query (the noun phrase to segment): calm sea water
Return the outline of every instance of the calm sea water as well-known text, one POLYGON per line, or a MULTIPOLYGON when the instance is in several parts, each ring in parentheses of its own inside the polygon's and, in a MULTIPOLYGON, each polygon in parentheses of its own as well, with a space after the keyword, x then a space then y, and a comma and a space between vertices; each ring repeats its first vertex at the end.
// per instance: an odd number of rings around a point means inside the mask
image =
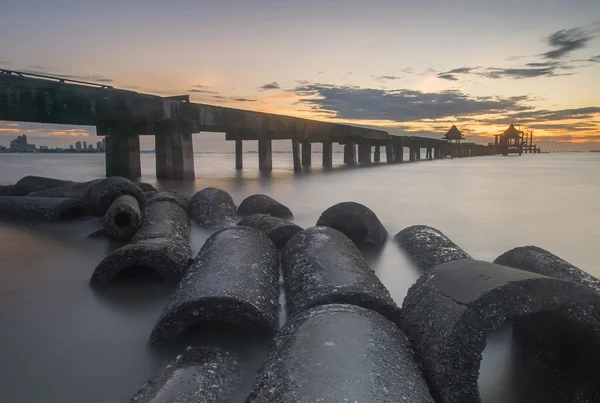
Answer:
MULTIPOLYGON (((325 172, 320 166, 320 154, 313 154, 314 168, 294 174, 290 154, 274 154, 274 172, 270 175, 259 174, 256 154, 245 154, 245 171, 234 171, 234 156, 230 154, 195 154, 196 180, 186 182, 156 181, 154 154, 142 154, 143 180, 163 189, 176 190, 190 195, 207 186, 216 186, 229 191, 237 203, 252 193, 266 193, 290 207, 298 224, 305 227, 314 225, 321 212, 335 203, 351 200, 365 204, 375 211, 392 236, 405 227, 415 224, 426 224, 438 228, 477 259, 491 260, 512 247, 533 244, 549 250, 596 276, 600 276, 600 249, 596 246, 600 236, 600 153, 524 155, 520 157, 486 157, 355 168, 344 168, 341 164, 342 154, 334 154, 334 169, 325 172)), ((124 402, 171 357, 170 353, 158 354, 148 349, 147 338, 171 291, 152 284, 118 287, 102 293, 95 292, 87 285, 93 270, 110 249, 106 241, 85 239, 98 226, 93 221, 47 224, 0 225, 0 402, 95 403, 124 402)), ((104 155, 0 154, 0 184, 11 184, 26 175, 41 175, 81 181, 104 177, 104 155)), ((480 388, 484 402, 520 402, 514 390, 509 326, 490 336, 481 369, 480 388)), ((379 254, 365 256, 399 305, 419 273, 392 241, 379 254)), ((209 234, 195 227, 192 238, 194 250, 199 250, 209 234)))

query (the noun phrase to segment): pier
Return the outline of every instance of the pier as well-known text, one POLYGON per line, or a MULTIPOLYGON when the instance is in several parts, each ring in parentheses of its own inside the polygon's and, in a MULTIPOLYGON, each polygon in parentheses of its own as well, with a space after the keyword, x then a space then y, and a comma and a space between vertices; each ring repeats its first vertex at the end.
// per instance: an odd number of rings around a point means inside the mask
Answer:
POLYGON ((392 135, 385 131, 355 126, 190 102, 189 95, 164 97, 115 88, 104 85, 0 69, 0 120, 57 124, 95 126, 97 135, 106 138, 106 175, 135 179, 141 176, 139 135, 155 135, 156 153, 156 176, 160 179, 182 179, 195 177, 193 154, 192 134, 200 131, 225 133, 226 140, 235 141, 236 169, 241 170, 244 165, 243 157, 244 141, 258 141, 259 171, 268 172, 272 170, 272 140, 291 140, 294 170, 299 170, 312 165, 312 143, 323 143, 322 166, 332 167, 333 143, 344 145, 344 163, 348 165, 379 163, 385 151, 387 164, 404 163, 404 148, 409 148, 408 161, 432 160, 448 157, 466 157, 491 154, 487 147, 471 143, 451 144, 446 140, 423 137, 392 135))

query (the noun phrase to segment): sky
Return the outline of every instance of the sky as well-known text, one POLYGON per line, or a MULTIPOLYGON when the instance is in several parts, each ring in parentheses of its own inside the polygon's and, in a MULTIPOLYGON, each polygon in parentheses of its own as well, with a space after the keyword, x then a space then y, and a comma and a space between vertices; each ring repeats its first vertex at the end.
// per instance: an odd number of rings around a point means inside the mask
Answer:
MULTIPOLYGON (((513 123, 528 132, 547 150, 577 150, 600 149, 600 0, 274 0, 191 0, 92 0, 0 0, 0 69, 28 71, 108 84, 115 87, 164 96, 189 94, 192 101, 380 128, 394 134, 440 137, 455 123, 469 141, 486 144, 513 123)), ((0 145, 8 145, 10 139, 24 132, 38 145, 64 146, 96 135, 94 128, 0 122, 0 145)), ((151 139, 144 136, 141 147, 150 146, 151 139)))

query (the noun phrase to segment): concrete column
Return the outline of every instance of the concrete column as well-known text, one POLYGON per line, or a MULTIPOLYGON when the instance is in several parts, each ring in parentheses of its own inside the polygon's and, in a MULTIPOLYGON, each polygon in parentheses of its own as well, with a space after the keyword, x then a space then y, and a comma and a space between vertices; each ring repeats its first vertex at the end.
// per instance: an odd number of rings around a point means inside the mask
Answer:
POLYGON ((114 135, 110 136, 106 136, 106 152, 105 156, 106 162, 106 176, 121 176, 130 179, 137 179, 141 177, 140 149, 139 142, 139 136, 123 136, 114 135))
POLYGON ((387 144, 386 147, 386 159, 388 164, 395 163, 395 148, 393 144, 387 144))
POLYGON ((367 144, 359 144, 358 147, 358 162, 361 163, 371 163, 371 146, 367 144))
POLYGON ((323 167, 329 168, 332 167, 332 143, 330 142, 324 142, 323 145, 323 152, 322 157, 323 167))
POLYGON ((300 146, 298 140, 292 140, 293 163, 294 171, 300 171, 301 169, 300 150, 300 146))
POLYGON ((155 135, 155 149, 156 171, 156 177, 159 179, 167 179, 172 178, 173 174, 172 155, 171 140, 170 136, 166 135, 155 135))
POLYGON ((410 162, 415 161, 416 157, 415 145, 411 145, 409 148, 409 160, 412 161, 410 162))
POLYGON ((272 171, 272 143, 271 139, 261 139, 258 141, 259 159, 259 171, 272 171))
POLYGON ((417 140, 416 149, 415 148, 416 154, 416 160, 421 160, 421 148, 420 141, 417 140))
POLYGON ((305 141, 301 143, 302 149, 302 166, 311 166, 311 143, 307 141, 305 141))
POLYGON ((397 163, 401 163, 403 162, 403 158, 404 152, 403 153, 404 148, 403 141, 399 144, 396 144, 395 147, 395 162, 397 163))
POLYGON ((344 163, 350 165, 356 165, 357 161, 356 160, 356 147, 354 143, 348 143, 344 145, 344 163))
POLYGON ((375 146, 374 157, 374 162, 379 163, 381 158, 380 157, 380 153, 381 153, 379 144, 375 146))
POLYGON ((240 139, 236 139, 235 142, 236 163, 236 170, 242 170, 243 168, 243 141, 240 139))
POLYGON ((181 179, 194 178, 195 175, 192 136, 191 132, 185 133, 180 128, 168 127, 164 129, 164 133, 155 136, 156 150, 156 174, 158 179, 181 179))

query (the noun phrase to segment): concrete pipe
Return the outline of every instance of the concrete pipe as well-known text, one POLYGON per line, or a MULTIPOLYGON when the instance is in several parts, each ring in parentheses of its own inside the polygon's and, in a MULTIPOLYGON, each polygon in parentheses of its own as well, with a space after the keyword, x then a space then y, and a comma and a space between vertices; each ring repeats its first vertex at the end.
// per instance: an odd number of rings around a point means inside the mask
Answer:
POLYGON ((208 229, 219 229, 230 226, 235 225, 236 207, 232 197, 226 191, 216 188, 206 188, 196 193, 190 200, 188 207, 189 214, 193 221, 201 227, 208 229))
POLYGON ((48 197, 71 198, 85 200, 89 200, 93 188, 102 180, 94 180, 89 182, 77 183, 72 183, 65 185, 48 189, 32 192, 27 195, 31 197, 48 197))
POLYGON ((63 198, 48 198, 21 196, 0 196, 0 218, 7 220, 56 220, 80 218, 89 215, 88 205, 82 200, 63 198))
POLYGON ((42 177, 38 176, 26 176, 18 181, 15 185, 16 191, 16 195, 22 196, 28 194, 32 192, 44 190, 52 188, 67 185, 75 182, 70 181, 51 178, 42 177))
POLYGON ((102 180, 93 187, 90 195, 89 200, 98 215, 104 215, 111 205, 114 200, 118 197, 126 194, 135 197, 140 205, 142 205, 146 202, 144 193, 136 184, 125 178, 116 176, 113 176, 102 180))
POLYGON ((405 402, 418 403, 434 403, 419 366, 415 363, 410 345, 403 333, 392 323, 373 311, 350 305, 325 305, 303 312, 290 319, 276 337, 265 362, 259 372, 246 403, 333 402, 367 402, 390 403, 405 402))
POLYGON ((278 328, 279 265, 276 248, 266 235, 259 231, 248 227, 231 227, 217 232, 210 237, 203 246, 159 318, 150 337, 151 344, 156 345, 175 340, 181 333, 195 325, 214 322, 231 325, 252 335, 270 335, 275 333, 278 328))
POLYGON ((159 201, 168 201, 175 202, 187 211, 188 206, 189 202, 189 197, 173 192, 167 191, 162 191, 158 192, 145 192, 147 199, 146 203, 151 203, 159 201))
POLYGON ((268 236, 278 249, 284 247, 288 240, 294 235, 302 230, 302 228, 295 224, 280 218, 274 217, 267 214, 254 214, 245 218, 238 223, 238 226, 245 226, 257 229, 263 232, 268 236))
POLYGON ((138 231, 142 224, 142 219, 139 204, 133 196, 127 195, 123 195, 116 198, 107 212, 104 217, 104 224, 107 234, 111 237, 116 239, 125 240, 130 238, 138 231))
POLYGON ((274 217, 285 218, 292 218, 293 214, 289 208, 272 198, 263 194, 256 194, 250 196, 243 200, 239 207, 237 212, 241 215, 262 214, 267 214, 274 217))
POLYGON ((363 244, 377 246, 382 246, 387 240, 387 232, 380 221, 372 210, 361 204, 353 202, 341 202, 327 209, 320 217, 317 222, 316 226, 325 226, 334 228, 342 232, 352 240, 355 244, 359 245, 363 244))
POLYGON ((457 260, 473 260, 470 256, 448 238, 441 232, 434 228, 422 225, 417 225, 406 228, 401 231, 394 237, 394 241, 407 253, 417 268, 425 272, 430 270, 445 262, 457 260))
POLYGON ((0 185, 0 196, 18 196, 18 191, 16 185, 0 185))
POLYGON ((237 355, 223 350, 212 348, 189 348, 170 363, 151 380, 144 384, 131 399, 131 403, 227 403, 232 395, 241 378, 237 355))
POLYGON ((551 277, 553 277, 587 286, 600 293, 600 280, 592 276, 575 266, 548 251, 535 246, 526 246, 512 249, 498 257, 494 262, 495 263, 551 277))
POLYGON ((344 234, 332 228, 326 227, 312 227, 298 233, 287 242, 282 255, 282 266, 286 296, 287 307, 290 315, 294 315, 301 311, 317 306, 336 303, 356 305, 375 311, 397 323, 399 319, 400 310, 392 299, 388 291, 365 261, 360 251, 344 234))
POLYGON ((158 190, 152 185, 147 183, 141 182, 136 182, 135 184, 144 192, 155 192, 158 190))
POLYGON ((91 279, 91 284, 97 286, 106 285, 120 277, 133 276, 158 275, 167 282, 178 282, 188 266, 191 255, 190 238, 191 229, 187 213, 178 203, 170 201, 158 201, 151 203, 146 203, 142 210, 142 226, 131 239, 131 243, 115 250, 102 260, 96 268, 91 279))
MULTIPOLYGON (((545 362, 554 369, 547 372, 555 374, 556 384, 563 386, 558 392, 568 395, 575 390, 568 386, 570 381, 578 385, 577 390, 591 389, 597 398, 600 394, 600 371, 597 364, 600 354, 600 296, 588 288, 550 277, 480 261, 460 260, 445 263, 425 273, 409 291, 402 308, 401 328, 411 341, 422 364, 435 398, 442 403, 464 403, 479 402, 478 377, 480 364, 489 334, 509 321, 513 321, 513 330, 528 339, 539 349, 537 356, 553 357, 545 362), (539 328, 543 324, 543 332, 533 332, 527 327, 539 328)), ((589 400, 567 399, 562 401, 599 401, 589 400)))

